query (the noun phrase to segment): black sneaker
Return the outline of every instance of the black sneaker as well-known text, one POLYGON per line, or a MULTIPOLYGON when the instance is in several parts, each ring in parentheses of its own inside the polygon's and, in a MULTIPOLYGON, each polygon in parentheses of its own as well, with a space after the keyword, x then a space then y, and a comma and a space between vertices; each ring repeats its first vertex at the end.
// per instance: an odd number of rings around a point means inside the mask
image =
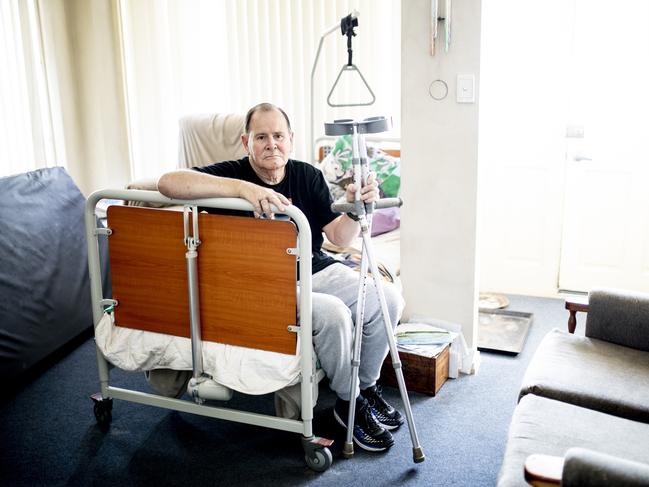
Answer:
MULTIPOLYGON (((353 441, 360 447, 368 451, 382 451, 386 450, 392 446, 394 441, 390 432, 383 428, 378 422, 374 416, 368 402, 360 396, 355 402, 355 423, 353 433, 353 441)), ((334 409, 334 416, 337 422, 345 428, 347 428, 348 410, 349 402, 337 399, 334 409)))
POLYGON ((404 418, 396 409, 386 402, 381 393, 381 387, 373 386, 369 388, 361 391, 361 395, 367 400, 378 422, 387 430, 393 430, 399 428, 404 422, 404 418))

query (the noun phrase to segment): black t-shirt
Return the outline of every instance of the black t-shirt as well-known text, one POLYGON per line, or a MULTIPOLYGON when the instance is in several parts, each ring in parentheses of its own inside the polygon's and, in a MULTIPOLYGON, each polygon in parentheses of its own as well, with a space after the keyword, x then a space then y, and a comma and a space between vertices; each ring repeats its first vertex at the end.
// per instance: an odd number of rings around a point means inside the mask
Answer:
MULTIPOLYGON (((285 176, 281 182, 275 185, 271 185, 264 182, 259 178, 252 168, 248 156, 238 160, 215 163, 207 166, 191 168, 197 171, 217 176, 243 180, 271 189, 282 194, 303 212, 310 224, 312 237, 312 273, 316 273, 336 261, 321 250, 324 239, 322 233, 325 226, 340 215, 331 210, 332 198, 325 180, 320 170, 304 162, 289 159, 285 167, 285 176)), ((214 209, 204 208, 210 212, 214 209)))

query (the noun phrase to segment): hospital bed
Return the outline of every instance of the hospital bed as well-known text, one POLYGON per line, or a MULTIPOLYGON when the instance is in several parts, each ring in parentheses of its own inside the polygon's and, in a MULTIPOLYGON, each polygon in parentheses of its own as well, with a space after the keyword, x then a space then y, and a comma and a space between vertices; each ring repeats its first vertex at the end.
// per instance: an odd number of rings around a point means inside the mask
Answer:
POLYGON ((170 199, 155 191, 133 190, 102 190, 92 194, 86 202, 85 217, 93 315, 101 392, 93 396, 95 416, 100 425, 107 426, 112 418, 113 399, 117 399, 215 418, 282 430, 301 434, 306 463, 312 470, 325 471, 331 464, 330 440, 314 436, 312 422, 318 382, 325 374, 317 368, 312 346, 311 297, 311 235, 308 222, 299 208, 290 205, 285 211, 286 219, 268 220, 197 212, 199 208, 251 211, 253 207, 243 199, 215 198, 190 201, 170 199), (111 369, 116 366, 124 370, 139 371, 162 368, 193 371, 186 398, 176 399, 151 393, 117 387, 111 383, 111 369), (232 389, 249 395, 291 390, 299 392, 300 414, 296 419, 238 410, 226 406, 232 389), (184 211, 116 205, 108 207, 106 225, 96 224, 95 211, 98 202, 108 200, 123 200, 160 206, 179 205, 184 211), (107 236, 113 296, 103 296, 98 239, 107 236))

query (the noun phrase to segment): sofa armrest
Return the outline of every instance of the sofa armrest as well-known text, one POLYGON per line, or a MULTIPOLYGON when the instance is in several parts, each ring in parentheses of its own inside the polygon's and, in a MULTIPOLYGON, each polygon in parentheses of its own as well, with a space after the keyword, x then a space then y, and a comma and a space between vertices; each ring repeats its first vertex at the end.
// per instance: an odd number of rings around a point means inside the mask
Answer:
POLYGON ((582 448, 571 448, 566 453, 562 474, 561 486, 569 487, 603 485, 649 486, 649 465, 582 448))
POLYGON ((564 457, 537 454, 533 454, 526 458, 524 469, 525 480, 532 486, 550 486, 575 487, 609 485, 621 485, 633 487, 649 486, 649 465, 582 448, 570 448, 564 457))
POLYGON ((524 477, 527 483, 535 487, 560 485, 564 461, 563 457, 553 456, 541 454, 533 454, 527 457, 524 466, 524 477))
POLYGON ((593 290, 589 295, 589 311, 587 316, 585 336, 644 351, 649 351, 649 295, 624 291, 606 290, 593 290))

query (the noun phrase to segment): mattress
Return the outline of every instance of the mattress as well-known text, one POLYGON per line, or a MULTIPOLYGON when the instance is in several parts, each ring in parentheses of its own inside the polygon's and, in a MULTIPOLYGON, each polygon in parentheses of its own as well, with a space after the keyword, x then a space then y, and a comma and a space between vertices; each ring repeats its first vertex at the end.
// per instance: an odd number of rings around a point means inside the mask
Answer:
MULTIPOLYGON (((299 382, 301 369, 300 358, 300 341, 298 337, 295 355, 291 355, 211 342, 203 341, 203 362, 204 372, 212 376, 215 381, 236 391, 247 394, 257 395, 271 393, 299 382)), ((97 345, 107 360, 120 369, 136 372, 164 368, 178 370, 192 370, 191 339, 115 326, 112 314, 105 313, 95 328, 95 337, 97 345)))

